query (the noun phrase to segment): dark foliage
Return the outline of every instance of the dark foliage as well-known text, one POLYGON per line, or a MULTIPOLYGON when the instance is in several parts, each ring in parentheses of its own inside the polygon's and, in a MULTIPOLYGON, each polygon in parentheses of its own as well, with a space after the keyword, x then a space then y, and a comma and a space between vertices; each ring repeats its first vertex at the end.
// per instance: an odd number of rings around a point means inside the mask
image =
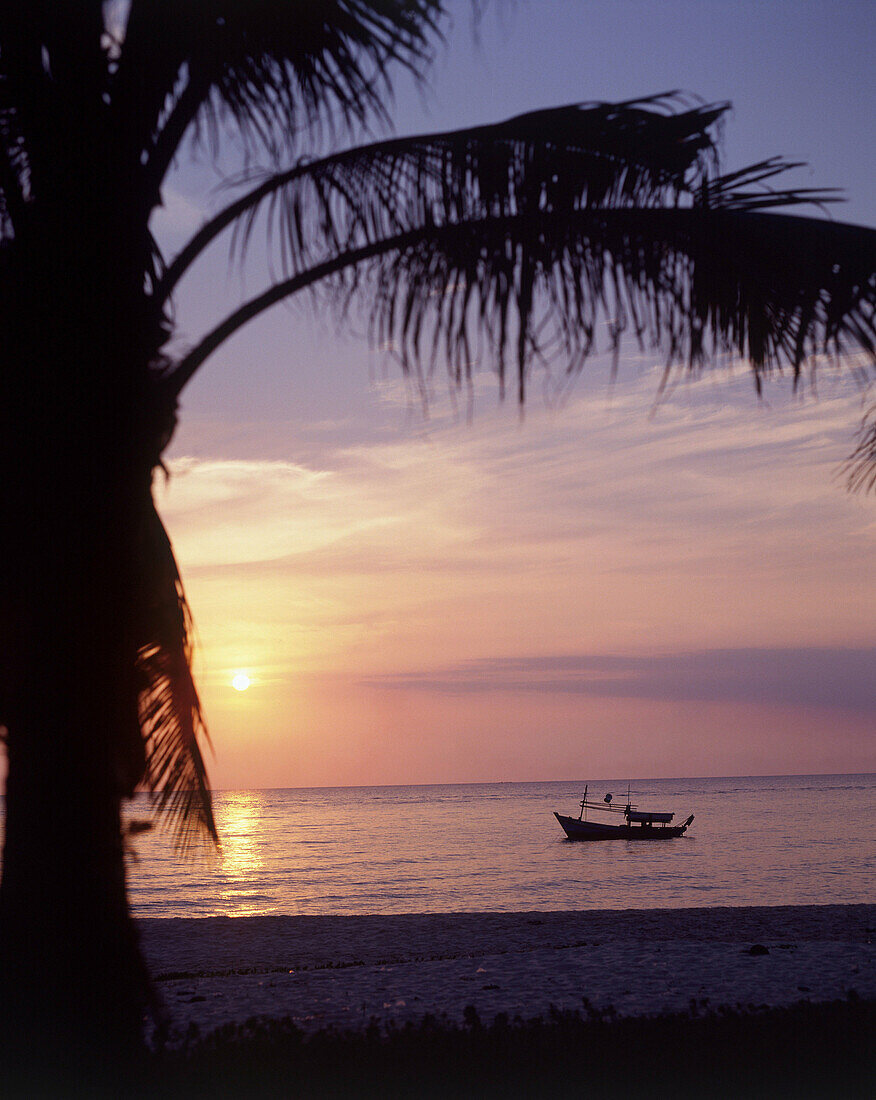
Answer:
POLYGON ((510 1020, 501 1016, 487 1025, 470 1009, 462 1026, 427 1017, 418 1024, 354 1034, 320 1033, 308 1038, 288 1022, 253 1021, 239 1028, 228 1028, 157 1058, 155 1083, 144 1096, 453 1097, 545 1097, 570 1094, 610 1098, 672 1095, 717 1098, 810 1098, 840 1095, 861 1100, 871 1095, 876 1063, 871 1041, 876 1019, 876 1002, 853 999, 821 1005, 802 1003, 785 1009, 736 1009, 714 1013, 693 1004, 690 1014, 648 1018, 616 1019, 612 1014, 555 1012, 548 1019, 510 1020))
POLYGON ((404 368, 426 373, 442 362, 461 383, 481 356, 493 364, 504 384, 507 358, 513 359, 521 401, 529 371, 554 359, 561 374, 575 374, 594 350, 617 349, 625 332, 672 367, 699 368, 722 354, 748 359, 759 385, 763 372, 789 368, 796 379, 809 362, 859 349, 876 355, 876 231, 772 213, 775 208, 835 201, 831 192, 775 189, 771 185, 790 165, 776 158, 727 175, 720 175, 714 129, 728 105, 689 106, 675 93, 630 103, 578 105, 534 112, 497 125, 390 141, 353 149, 268 176, 204 226, 168 267, 157 293, 162 301, 205 248, 231 225, 236 247, 245 248, 261 214, 286 275, 223 322, 170 370, 168 383, 176 394, 206 358, 239 327, 287 296, 321 281, 329 283, 332 304, 343 310, 355 301, 370 319, 374 342, 394 348, 404 368), (600 347, 597 334, 601 321, 609 334, 600 347))

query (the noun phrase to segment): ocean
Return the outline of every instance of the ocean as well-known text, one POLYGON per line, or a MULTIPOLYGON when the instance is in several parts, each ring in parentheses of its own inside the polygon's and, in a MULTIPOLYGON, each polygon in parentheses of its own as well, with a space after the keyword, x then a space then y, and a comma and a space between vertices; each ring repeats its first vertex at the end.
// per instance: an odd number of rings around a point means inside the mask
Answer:
MULTIPOLYGON (((574 844, 566 840, 552 812, 576 816, 585 781, 244 790, 215 792, 215 809, 222 842, 221 852, 176 856, 171 836, 161 829, 135 837, 129 868, 130 897, 137 917, 378 914, 626 909, 873 902, 876 883, 876 774, 634 780, 631 800, 642 809, 673 811, 679 823, 692 813, 696 818, 685 837, 663 842, 612 841, 574 844)), ((611 792, 617 805, 626 803, 627 780, 590 781, 590 800, 611 792)))

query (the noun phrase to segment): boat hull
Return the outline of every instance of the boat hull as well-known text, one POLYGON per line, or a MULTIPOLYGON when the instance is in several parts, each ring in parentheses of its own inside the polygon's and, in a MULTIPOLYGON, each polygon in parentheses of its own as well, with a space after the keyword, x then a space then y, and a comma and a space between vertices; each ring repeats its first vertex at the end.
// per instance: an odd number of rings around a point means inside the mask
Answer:
POLYGON ((570 841, 591 841, 617 839, 634 840, 665 840, 683 836, 690 821, 678 826, 650 826, 646 824, 634 825, 613 825, 567 817, 555 812, 554 814, 570 841))

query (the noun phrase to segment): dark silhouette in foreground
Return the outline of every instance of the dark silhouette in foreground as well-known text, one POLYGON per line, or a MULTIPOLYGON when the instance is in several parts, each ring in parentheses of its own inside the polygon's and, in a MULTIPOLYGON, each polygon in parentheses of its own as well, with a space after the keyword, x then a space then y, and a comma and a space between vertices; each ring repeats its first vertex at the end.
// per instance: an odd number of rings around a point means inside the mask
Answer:
POLYGON ((405 368, 424 381, 438 361, 463 385, 480 346, 489 350, 502 386, 510 373, 521 402, 532 365, 552 360, 570 376, 602 345, 617 351, 625 334, 680 369, 694 369, 726 354, 747 358, 756 376, 783 369, 796 379, 810 360, 862 350, 873 365, 876 237, 873 230, 775 213, 831 194, 767 189, 787 165, 774 159, 722 176, 713 134, 727 105, 692 106, 676 95, 538 111, 498 124, 326 152, 326 142, 384 123, 392 67, 423 73, 445 17, 443 0, 321 0, 316 5, 252 0, 49 3, 0 3, 0 509, 4 534, 0 594, 0 718, 7 744, 6 829, 0 903, 0 1038, 8 1058, 39 1068, 52 1061, 76 1076, 135 1063, 151 995, 126 897, 121 801, 143 786, 177 826, 180 845, 216 834, 199 740, 206 733, 189 665, 189 616, 170 543, 152 500, 152 479, 174 430, 179 394, 201 364, 240 327, 295 292, 322 285, 324 307, 340 313, 361 302, 376 341, 391 343, 405 368), (268 285, 184 352, 174 342, 174 291, 209 246, 228 230, 242 248, 261 224, 280 255, 268 285), (206 223, 175 258, 164 258, 148 227, 173 163, 192 136, 214 150, 225 134, 237 135, 251 167, 236 200, 206 223))
POLYGON ((616 1018, 611 1011, 597 1012, 584 1003, 581 1012, 555 1012, 546 1019, 498 1018, 482 1022, 472 1007, 461 1025, 427 1016, 418 1024, 354 1034, 321 1032, 307 1038, 288 1021, 256 1021, 189 1041, 182 1049, 157 1055, 142 1090, 143 1097, 287 1096, 306 1097, 541 1097, 572 1094, 606 1098, 639 1098, 644 1095, 796 1100, 840 1095, 856 1100, 870 1097, 876 1064, 871 1038, 876 1021, 876 1002, 850 999, 816 1006, 804 1002, 782 1009, 744 1008, 713 1012, 704 1004, 693 1004, 688 1013, 652 1018, 616 1018))

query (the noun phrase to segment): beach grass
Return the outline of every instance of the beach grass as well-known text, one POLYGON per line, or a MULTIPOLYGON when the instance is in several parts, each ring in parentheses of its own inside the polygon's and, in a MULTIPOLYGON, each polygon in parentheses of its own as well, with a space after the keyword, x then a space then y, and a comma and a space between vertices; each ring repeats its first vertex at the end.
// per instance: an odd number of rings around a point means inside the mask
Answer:
POLYGON ((584 1006, 581 1011, 558 1011, 530 1020, 501 1016, 485 1024, 471 1008, 459 1024, 429 1016, 403 1026, 372 1026, 360 1032, 321 1031, 307 1036, 289 1021, 253 1020, 241 1025, 229 1025, 203 1038, 192 1036, 182 1048, 157 1052, 146 1097, 500 1097, 590 1096, 612 1098, 681 1095, 689 1097, 729 1098, 871 1097, 876 1089, 873 1037, 876 1033, 876 1002, 851 996, 843 1001, 766 1009, 750 1007, 714 1012, 694 1003, 687 1013, 655 1017, 619 1018, 584 1006))

